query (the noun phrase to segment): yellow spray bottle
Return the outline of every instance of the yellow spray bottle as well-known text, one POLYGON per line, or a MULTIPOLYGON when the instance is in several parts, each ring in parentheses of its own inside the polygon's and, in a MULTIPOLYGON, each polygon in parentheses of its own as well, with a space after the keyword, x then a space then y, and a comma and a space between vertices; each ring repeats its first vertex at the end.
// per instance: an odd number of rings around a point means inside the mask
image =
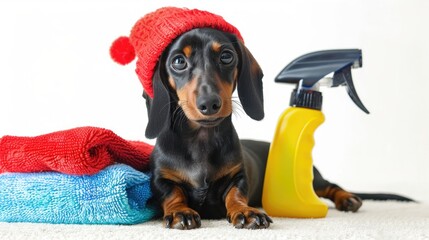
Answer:
POLYGON ((342 50, 330 50, 315 52, 299 57, 284 68, 276 78, 275 82, 290 83, 297 85, 291 96, 290 107, 281 114, 270 149, 267 163, 263 189, 262 202, 263 208, 269 215, 277 217, 310 218, 321 218, 326 216, 328 209, 327 205, 318 198, 313 189, 313 178, 312 149, 314 145, 313 133, 324 121, 324 116, 321 110, 322 104, 322 93, 318 91, 320 86, 334 87, 341 86, 346 86, 347 91, 352 99, 364 112, 369 113, 358 97, 353 84, 351 74, 351 68, 362 67, 361 49, 344 49, 342 50), (325 76, 334 73, 332 78, 325 76))

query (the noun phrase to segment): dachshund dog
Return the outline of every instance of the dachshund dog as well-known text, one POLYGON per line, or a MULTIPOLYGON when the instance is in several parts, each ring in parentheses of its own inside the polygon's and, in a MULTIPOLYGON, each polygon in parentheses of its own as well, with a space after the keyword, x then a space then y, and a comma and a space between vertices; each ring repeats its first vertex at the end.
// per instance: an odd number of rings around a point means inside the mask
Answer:
MULTIPOLYGON (((151 98, 144 92, 149 119, 146 131, 146 138, 157 138, 151 161, 153 201, 162 209, 165 227, 179 229, 192 229, 200 227, 202 218, 217 219, 226 217, 235 228, 261 229, 269 227, 272 220, 260 208, 265 169, 270 143, 246 140, 240 141, 231 120, 233 100, 232 95, 236 88, 245 113, 253 119, 260 120, 264 117, 262 81, 263 74, 257 62, 249 51, 235 35, 208 28, 197 28, 180 35, 163 53, 157 65, 153 79, 154 97, 151 98)), ((314 168, 314 188, 318 196, 331 199, 339 210, 356 212, 362 203, 360 198, 323 179, 319 172, 314 168)))

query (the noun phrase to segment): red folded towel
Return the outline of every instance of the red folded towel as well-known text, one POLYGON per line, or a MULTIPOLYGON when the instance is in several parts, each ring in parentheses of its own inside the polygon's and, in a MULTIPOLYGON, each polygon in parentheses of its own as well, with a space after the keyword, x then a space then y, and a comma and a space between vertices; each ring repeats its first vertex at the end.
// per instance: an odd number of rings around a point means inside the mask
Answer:
POLYGON ((115 162, 127 164, 138 170, 143 171, 148 170, 149 164, 149 157, 153 149, 153 146, 143 142, 133 141, 127 141, 118 136, 110 130, 93 127, 81 127, 68 130, 60 131, 33 137, 27 137, 5 136, 0 139, 0 173, 7 172, 28 172, 55 171, 67 174, 79 175, 88 174, 94 174, 115 162))

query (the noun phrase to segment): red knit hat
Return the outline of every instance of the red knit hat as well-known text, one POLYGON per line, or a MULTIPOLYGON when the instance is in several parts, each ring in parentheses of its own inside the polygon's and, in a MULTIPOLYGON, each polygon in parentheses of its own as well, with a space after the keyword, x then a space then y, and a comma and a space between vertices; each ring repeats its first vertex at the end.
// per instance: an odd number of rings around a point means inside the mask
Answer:
POLYGON ((159 58, 166 47, 175 39, 182 34, 195 28, 212 28, 234 34, 240 39, 243 40, 240 33, 237 28, 227 22, 220 16, 208 12, 195 9, 191 9, 171 7, 164 7, 146 15, 137 22, 132 29, 129 37, 120 37, 114 41, 110 49, 110 54, 113 60, 120 64, 125 65, 133 61, 137 54, 138 59, 136 65, 136 72, 147 94, 153 98, 152 76, 159 58))

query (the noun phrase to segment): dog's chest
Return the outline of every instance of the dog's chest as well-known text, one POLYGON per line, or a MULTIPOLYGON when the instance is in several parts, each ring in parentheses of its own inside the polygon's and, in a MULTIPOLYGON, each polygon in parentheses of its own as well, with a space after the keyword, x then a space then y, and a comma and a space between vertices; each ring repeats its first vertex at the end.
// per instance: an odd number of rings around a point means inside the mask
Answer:
POLYGON ((203 211, 207 211, 207 209, 218 209, 219 213, 224 217, 224 205, 222 197, 228 186, 228 184, 222 182, 215 178, 217 173, 213 171, 213 167, 202 164, 202 165, 190 167, 187 171, 187 174, 190 178, 191 183, 189 188, 184 188, 187 192, 188 199, 188 203, 190 207, 200 212, 201 209, 206 209, 203 211))
POLYGON ((195 163, 195 162, 181 169, 187 177, 190 185, 195 188, 207 188, 214 179, 215 173, 214 167, 207 161, 200 161, 202 162, 195 163))
POLYGON ((181 169, 187 177, 189 182, 189 188, 187 189, 190 202, 196 207, 202 206, 216 199, 220 200, 222 195, 226 188, 225 184, 220 184, 219 179, 219 172, 220 168, 219 163, 223 162, 222 156, 219 156, 216 152, 210 151, 204 151, 204 148, 199 148, 201 149, 197 153, 193 152, 194 153, 189 162, 190 164, 181 169))

